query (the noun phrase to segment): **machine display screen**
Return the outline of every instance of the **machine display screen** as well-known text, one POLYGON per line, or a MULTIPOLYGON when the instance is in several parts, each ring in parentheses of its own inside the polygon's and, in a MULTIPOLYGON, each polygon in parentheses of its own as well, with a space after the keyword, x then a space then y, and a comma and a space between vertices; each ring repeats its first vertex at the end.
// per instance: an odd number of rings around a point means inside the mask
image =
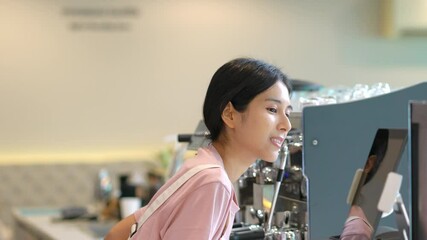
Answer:
POLYGON ((391 172, 395 172, 399 164, 404 149, 406 145, 407 135, 407 129, 378 129, 374 139, 364 167, 362 175, 358 184, 357 190, 352 204, 360 206, 375 231, 380 220, 382 213, 378 209, 378 203, 381 197, 383 189, 387 179, 388 174, 391 172))

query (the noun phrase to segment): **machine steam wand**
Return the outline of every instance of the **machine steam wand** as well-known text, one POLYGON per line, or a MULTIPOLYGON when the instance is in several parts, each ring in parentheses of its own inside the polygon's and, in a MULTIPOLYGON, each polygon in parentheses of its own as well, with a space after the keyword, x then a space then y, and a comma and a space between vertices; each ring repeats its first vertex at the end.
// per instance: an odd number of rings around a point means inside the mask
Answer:
POLYGON ((267 223, 264 227, 264 228, 266 235, 271 231, 272 222, 274 213, 273 211, 274 211, 279 193, 280 187, 284 177, 285 169, 286 164, 289 153, 288 147, 286 143, 287 142, 284 142, 279 152, 279 168, 276 181, 275 184, 274 193, 271 206, 270 212, 267 223))

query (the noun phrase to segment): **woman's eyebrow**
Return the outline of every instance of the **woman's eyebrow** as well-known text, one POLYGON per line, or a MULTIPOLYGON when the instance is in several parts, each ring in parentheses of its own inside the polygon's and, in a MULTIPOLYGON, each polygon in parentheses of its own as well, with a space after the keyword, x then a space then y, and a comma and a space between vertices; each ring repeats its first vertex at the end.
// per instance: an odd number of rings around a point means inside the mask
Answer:
POLYGON ((282 101, 278 99, 274 98, 266 98, 265 101, 272 101, 277 103, 282 104, 282 101))
MULTIPOLYGON (((282 104, 282 101, 278 99, 274 98, 266 98, 265 101, 272 101, 277 103, 282 104)), ((293 110, 293 107, 290 105, 289 105, 285 108, 288 110, 293 110)))

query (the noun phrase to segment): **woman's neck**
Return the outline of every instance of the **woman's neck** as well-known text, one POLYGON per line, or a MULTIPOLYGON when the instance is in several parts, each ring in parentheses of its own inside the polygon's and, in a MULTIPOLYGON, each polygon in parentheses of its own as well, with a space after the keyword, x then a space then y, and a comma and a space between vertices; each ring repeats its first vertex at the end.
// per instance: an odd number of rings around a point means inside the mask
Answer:
POLYGON ((232 182, 236 182, 238 179, 248 168, 256 159, 250 159, 249 157, 245 157, 243 151, 240 151, 232 146, 223 142, 225 141, 216 141, 212 143, 215 148, 221 157, 223 161, 225 171, 226 171, 229 178, 232 182))

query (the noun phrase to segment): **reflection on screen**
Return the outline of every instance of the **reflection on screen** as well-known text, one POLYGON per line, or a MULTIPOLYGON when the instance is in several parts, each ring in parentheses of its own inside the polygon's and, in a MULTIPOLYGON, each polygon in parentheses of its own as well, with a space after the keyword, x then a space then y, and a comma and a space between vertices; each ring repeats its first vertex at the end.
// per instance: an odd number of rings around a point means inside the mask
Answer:
POLYGON ((407 130, 399 129, 379 129, 376 134, 365 164, 360 182, 354 199, 353 204, 361 207, 372 226, 376 229, 382 213, 377 209, 378 203, 380 198, 389 172, 394 172, 398 166, 406 141, 407 130))

